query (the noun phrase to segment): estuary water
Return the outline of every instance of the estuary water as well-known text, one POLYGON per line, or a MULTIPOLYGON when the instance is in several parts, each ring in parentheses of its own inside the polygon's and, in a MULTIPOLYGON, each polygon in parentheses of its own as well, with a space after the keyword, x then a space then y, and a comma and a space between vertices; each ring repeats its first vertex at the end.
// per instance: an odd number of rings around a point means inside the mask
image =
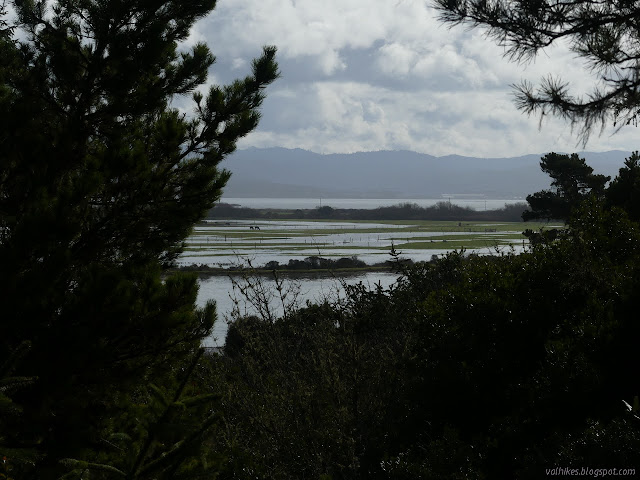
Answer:
MULTIPOLYGON (((389 260, 391 250, 396 249, 403 257, 418 261, 429 261, 434 255, 441 256, 455 249, 449 245, 447 238, 468 234, 463 228, 451 229, 443 226, 434 231, 412 231, 409 225, 398 225, 373 223, 318 221, 314 222, 300 221, 273 221, 269 220, 247 221, 217 221, 194 228, 194 235, 187 240, 188 249, 177 259, 180 265, 204 265, 227 268, 250 260, 253 266, 260 266, 272 261, 286 263, 291 259, 302 260, 313 255, 335 259, 354 256, 371 265, 389 260), (427 241, 433 244, 428 249, 410 247, 411 242, 427 241)), ((475 235, 485 240, 477 248, 468 251, 480 254, 494 254, 497 241, 515 232, 495 231, 492 223, 476 224, 475 235)), ((524 245, 514 243, 513 248, 520 250, 524 245)), ((521 232, 520 227, 514 227, 517 233, 521 232)))
MULTIPOLYGON (((368 272, 336 278, 328 274, 307 274, 303 276, 296 276, 290 275, 284 278, 284 290, 287 294, 285 305, 292 301, 298 306, 304 306, 307 301, 313 302, 334 301, 345 296, 344 284, 353 285, 360 283, 373 289, 378 284, 386 289, 397 280, 398 274, 386 272, 368 272)), ((259 314, 257 309, 240 294, 234 283, 246 284, 241 276, 216 275, 199 279, 200 287, 196 302, 198 306, 203 306, 212 299, 216 302, 218 317, 211 336, 205 340, 205 347, 221 347, 224 343, 234 305, 237 301, 242 314, 251 315, 259 314)), ((276 281, 271 277, 267 276, 251 277, 252 283, 259 279, 261 286, 266 293, 265 298, 271 310, 275 316, 280 316, 284 311, 284 306, 276 291, 276 281)))
MULTIPOLYGON (((356 257, 369 265, 390 260, 390 249, 409 241, 420 241, 422 236, 434 245, 428 249, 406 247, 399 250, 402 257, 418 261, 430 260, 434 256, 440 256, 452 251, 445 239, 455 235, 463 235, 465 231, 451 231, 443 226, 441 231, 419 232, 405 232, 403 226, 369 222, 294 221, 244 220, 213 222, 195 227, 194 234, 187 242, 188 248, 177 261, 182 265, 199 264, 226 268, 236 265, 245 265, 248 260, 256 267, 272 261, 286 263, 291 259, 302 260, 307 257, 319 255, 327 258, 356 257)), ((449 198, 429 199, 315 199, 293 198, 224 198, 224 202, 252 208, 304 209, 322 206, 369 209, 409 202, 424 206, 430 206, 443 201, 480 210, 502 208, 505 204, 521 202, 521 199, 505 200, 453 196, 449 198)), ((231 312, 236 304, 244 314, 257 314, 256 309, 233 288, 234 282, 243 281, 240 277, 218 275, 201 278, 197 303, 202 306, 211 299, 217 303, 218 319, 212 335, 205 344, 209 346, 221 346, 224 342, 231 312)), ((316 274, 295 277, 289 276, 288 285, 298 285, 297 303, 302 305, 307 301, 317 302, 344 294, 343 284, 328 274, 316 274)), ((349 276, 344 279, 347 284, 361 283, 371 286, 379 283, 386 288, 397 280, 397 276, 391 273, 371 272, 349 276)), ((479 226, 485 229, 477 234, 486 239, 485 245, 468 251, 480 254, 494 254, 496 240, 509 232, 497 232, 487 224, 479 226)), ((275 296, 271 300, 271 307, 275 315, 281 315, 283 306, 275 296)), ((275 281, 263 275, 261 281, 266 290, 275 292, 275 281)), ((515 244, 508 248, 518 252, 524 248, 524 244, 515 244)))

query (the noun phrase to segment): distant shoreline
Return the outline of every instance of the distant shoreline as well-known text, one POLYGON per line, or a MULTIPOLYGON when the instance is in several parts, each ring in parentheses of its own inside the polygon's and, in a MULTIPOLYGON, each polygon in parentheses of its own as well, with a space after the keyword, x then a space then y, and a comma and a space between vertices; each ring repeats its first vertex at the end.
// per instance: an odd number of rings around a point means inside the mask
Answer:
MULTIPOLYGON (((500 237, 488 240, 497 230, 498 234, 505 229, 510 232, 515 229, 542 228, 546 225, 532 223, 529 227, 522 222, 521 215, 527 204, 513 204, 497 210, 478 211, 444 203, 430 207, 419 207, 409 204, 378 208, 373 210, 339 209, 324 207, 303 210, 271 209, 253 209, 225 204, 217 205, 200 225, 206 228, 199 231, 199 235, 205 235, 207 225, 219 230, 216 235, 222 236, 226 227, 231 228, 231 241, 235 238, 252 238, 257 247, 258 239, 272 235, 274 222, 284 222, 282 228, 291 223, 300 228, 291 227, 294 235, 326 233, 343 233, 339 222, 345 222, 357 231, 359 222, 363 222, 363 231, 376 233, 376 222, 388 227, 401 228, 408 224, 426 238, 422 242, 419 238, 399 244, 400 253, 404 248, 425 251, 419 255, 421 261, 432 261, 435 255, 442 255, 441 251, 476 251, 487 246, 490 241, 494 244, 508 246, 514 243, 511 238, 500 237), (452 236, 440 235, 443 229, 464 233, 452 236), (330 225, 328 229, 316 229, 315 222, 330 225)), ((196 263, 183 264, 174 270, 193 272, 201 276, 254 274, 267 275, 275 271, 284 275, 329 273, 344 274, 381 271, 401 270, 393 259, 375 263, 383 258, 369 258, 370 265, 357 257, 344 252, 337 254, 313 254, 305 258, 295 253, 288 256, 286 248, 276 256, 277 260, 262 259, 263 265, 244 265, 241 259, 214 264, 202 263, 203 259, 197 252, 215 247, 194 238, 189 254, 181 260, 186 262, 191 256, 196 263)), ((520 241, 521 235, 515 235, 515 239, 520 241)))
POLYGON ((413 203, 399 201, 398 205, 377 207, 370 209, 336 208, 325 206, 308 209, 252 208, 238 206, 234 204, 220 203, 214 206, 208 213, 205 220, 342 220, 388 221, 415 220, 448 221, 475 221, 518 222, 522 221, 522 212, 528 209, 528 204, 524 202, 505 204, 503 208, 488 210, 478 210, 453 204, 444 199, 432 206, 423 207, 413 203))
POLYGON ((336 260, 313 256, 303 260, 291 260, 287 263, 268 265, 262 265, 254 268, 235 265, 227 267, 213 267, 206 264, 200 264, 182 265, 173 269, 175 271, 195 273, 202 277, 222 275, 240 275, 247 274, 264 275, 281 274, 285 276, 305 276, 313 274, 353 274, 369 272, 387 272, 399 268, 399 264, 410 265, 414 263, 411 259, 402 259, 397 262, 387 261, 375 264, 369 264, 357 259, 344 257, 336 260), (315 259, 315 265, 306 260, 315 259))
POLYGON ((247 268, 243 269, 238 269, 233 267, 225 268, 221 267, 201 268, 192 268, 189 266, 181 266, 171 270, 172 271, 196 273, 199 277, 222 276, 239 276, 245 274, 264 276, 270 276, 276 274, 288 277, 316 275, 334 275, 338 276, 373 272, 393 272, 393 267, 383 267, 371 265, 365 267, 336 269, 320 269, 294 270, 285 268, 272 270, 261 268, 251 269, 247 268))

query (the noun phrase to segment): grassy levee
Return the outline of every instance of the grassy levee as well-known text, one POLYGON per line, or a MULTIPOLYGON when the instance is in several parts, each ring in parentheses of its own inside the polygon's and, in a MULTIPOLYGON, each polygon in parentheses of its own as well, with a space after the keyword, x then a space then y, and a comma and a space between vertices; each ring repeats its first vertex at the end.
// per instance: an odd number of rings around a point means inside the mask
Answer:
POLYGON ((245 274, 264 276, 272 276, 276 271, 279 276, 287 278, 305 277, 311 275, 320 275, 333 276, 340 278, 350 275, 356 275, 360 273, 377 272, 385 272, 394 271, 394 265, 367 265, 363 267, 337 268, 318 268, 296 269, 287 269, 286 264, 282 264, 283 268, 275 269, 269 269, 261 267, 251 268, 224 268, 203 266, 201 265, 182 267, 178 270, 196 273, 200 277, 205 277, 221 275, 235 276, 245 274))

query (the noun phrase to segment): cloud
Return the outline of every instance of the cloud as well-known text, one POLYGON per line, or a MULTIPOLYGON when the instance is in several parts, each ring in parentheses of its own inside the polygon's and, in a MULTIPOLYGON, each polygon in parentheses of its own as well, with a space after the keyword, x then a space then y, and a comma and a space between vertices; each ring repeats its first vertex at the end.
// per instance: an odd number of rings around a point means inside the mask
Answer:
MULTIPOLYGON (((514 108, 512 86, 524 78, 536 83, 550 73, 561 73, 578 92, 588 92, 595 80, 565 44, 550 48, 530 63, 520 64, 504 59, 504 50, 485 37, 481 30, 451 29, 440 24, 433 10, 422 0, 219 0, 216 10, 195 26, 189 42, 206 41, 218 58, 210 80, 226 83, 247 73, 250 59, 258 55, 264 44, 276 45, 282 76, 268 91, 259 128, 240 142, 240 146, 277 146, 304 148, 319 152, 345 152, 387 149, 407 149, 438 155, 455 153, 478 156, 509 156, 542 151, 579 149, 576 136, 569 126, 556 119, 545 120, 539 130, 539 118, 528 118, 514 108)), ((590 149, 633 148, 636 132, 627 129, 612 137, 609 130, 591 140, 590 149)))
MULTIPOLYGON (((534 61, 522 64, 504 58, 505 50, 486 37, 481 29, 449 28, 440 23, 425 0, 218 0, 216 10, 195 25, 181 48, 187 49, 200 42, 207 43, 218 59, 209 72, 208 84, 197 89, 205 94, 211 84, 226 84, 249 73, 251 59, 259 55, 263 45, 277 45, 282 78, 268 88, 259 128, 240 142, 240 146, 279 146, 305 148, 319 152, 346 152, 388 149, 405 149, 438 155, 455 153, 478 156, 508 156, 553 150, 571 151, 582 149, 571 126, 557 119, 545 118, 540 129, 539 117, 530 118, 515 109, 511 86, 526 78, 535 84, 550 74, 561 75, 575 92, 586 95, 597 81, 565 43, 544 50, 534 61)), ((595 131, 588 146, 590 150, 637 149, 637 127, 629 126, 616 133, 611 126, 600 135, 595 131)), ((193 107, 190 96, 175 98, 172 104, 188 114, 193 107)))

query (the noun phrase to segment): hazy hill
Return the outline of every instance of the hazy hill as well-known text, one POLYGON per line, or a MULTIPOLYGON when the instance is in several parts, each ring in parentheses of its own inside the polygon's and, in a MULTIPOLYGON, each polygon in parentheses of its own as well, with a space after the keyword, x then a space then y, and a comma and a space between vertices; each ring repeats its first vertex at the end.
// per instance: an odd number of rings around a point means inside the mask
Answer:
MULTIPOLYGON (((435 198, 452 194, 471 194, 484 195, 490 198, 518 198, 549 186, 549 179, 539 169, 540 153, 510 158, 480 158, 452 155, 439 157, 407 151, 386 151, 323 155, 300 149, 268 148, 264 149, 250 148, 236 152, 222 164, 234 174, 225 190, 225 197, 279 197, 390 198, 435 198)), ((614 177, 630 152, 612 151, 608 152, 586 152, 580 153, 597 172, 614 177)))

